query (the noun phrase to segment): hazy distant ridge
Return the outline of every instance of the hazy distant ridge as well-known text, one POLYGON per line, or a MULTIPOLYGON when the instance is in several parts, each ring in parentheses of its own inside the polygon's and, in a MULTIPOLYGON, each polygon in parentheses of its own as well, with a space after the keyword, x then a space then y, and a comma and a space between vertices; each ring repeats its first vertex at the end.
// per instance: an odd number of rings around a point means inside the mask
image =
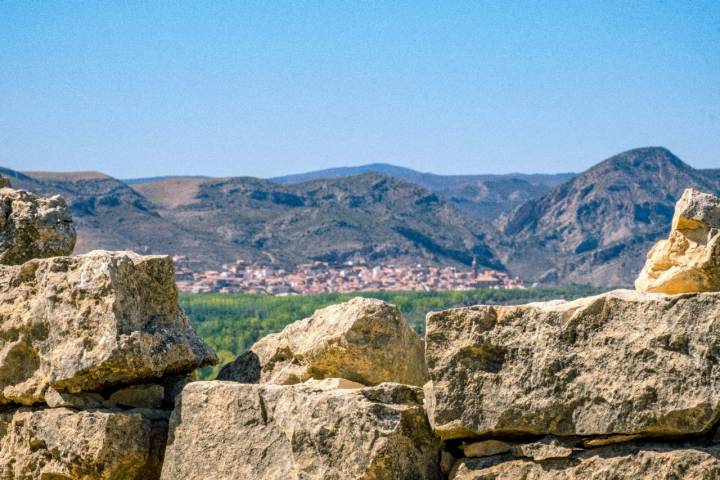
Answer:
POLYGON ((575 173, 545 174, 524 174, 520 173, 502 174, 458 175, 443 175, 420 172, 412 169, 386 164, 377 163, 359 166, 334 168, 272 178, 272 181, 291 184, 313 180, 335 178, 373 172, 387 175, 422 186, 436 193, 440 198, 454 204, 463 211, 476 217, 492 220, 502 213, 526 201, 539 196, 550 189, 567 181, 574 177, 575 173))

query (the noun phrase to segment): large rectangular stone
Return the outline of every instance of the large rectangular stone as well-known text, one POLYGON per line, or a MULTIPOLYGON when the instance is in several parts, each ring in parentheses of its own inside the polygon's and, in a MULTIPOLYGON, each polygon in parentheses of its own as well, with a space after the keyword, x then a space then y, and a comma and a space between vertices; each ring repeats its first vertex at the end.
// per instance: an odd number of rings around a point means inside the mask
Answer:
POLYGON ((578 452, 570 458, 553 459, 540 462, 527 459, 514 459, 508 456, 484 458, 466 458, 459 461, 454 467, 449 476, 449 480, 513 480, 522 479, 545 480, 598 480, 602 479, 623 480, 708 480, 720 478, 720 445, 666 444, 651 443, 616 445, 578 452))
POLYGON ((699 433, 709 429, 720 413, 720 293, 687 294, 672 296, 621 290, 602 295, 569 302, 558 301, 517 306, 478 306, 428 314, 427 318, 426 357, 430 378, 425 388, 428 415, 435 432, 445 439, 489 435, 517 434, 596 435, 623 434, 678 435, 699 433))
POLYGON ((17 403, 29 405, 42 402, 49 388, 67 392, 96 391, 127 383, 138 383, 171 374, 191 371, 215 361, 215 356, 208 345, 194 332, 178 303, 172 260, 165 256, 141 256, 133 253, 96 251, 82 256, 33 260, 17 266, 0 266, 0 403, 17 403))
POLYGON ((423 410, 420 388, 386 383, 373 387, 366 387, 343 380, 328 379, 286 386, 267 384, 262 385, 215 381, 190 383, 182 391, 170 420, 170 430, 162 478, 166 480, 186 479, 263 480, 368 480, 439 479, 439 442, 431 433, 423 410))
POLYGON ((107 410, 77 411, 65 408, 37 409, 25 407, 0 413, 0 479, 50 480, 92 479, 115 480, 151 480, 159 478, 163 449, 167 432, 167 420, 160 411, 117 411, 107 410))

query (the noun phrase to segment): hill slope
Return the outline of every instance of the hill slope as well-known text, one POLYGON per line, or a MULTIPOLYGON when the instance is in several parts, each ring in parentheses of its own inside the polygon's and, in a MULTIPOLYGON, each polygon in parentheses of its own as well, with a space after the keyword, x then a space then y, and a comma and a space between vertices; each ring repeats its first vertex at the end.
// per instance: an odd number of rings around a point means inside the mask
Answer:
POLYGON ((365 259, 371 262, 391 262, 469 265, 475 255, 483 266, 503 268, 484 240, 489 225, 466 218, 454 208, 423 188, 386 176, 375 174, 320 180, 283 186, 266 180, 246 177, 205 180, 194 180, 162 185, 144 185, 139 188, 156 202, 162 216, 187 229, 216 232, 238 255, 248 259, 286 265, 295 265, 313 260, 339 262, 354 259, 365 259), (167 189, 182 190, 183 194, 170 197, 160 193, 167 189))
POLYGON ((24 189, 44 195, 53 195, 58 194, 64 197, 71 208, 78 233, 78 240, 74 252, 81 253, 97 249, 121 250, 130 249, 141 253, 182 251, 203 246, 200 242, 194 241, 193 237, 166 219, 162 218, 149 201, 125 184, 109 176, 95 172, 53 173, 39 172, 28 172, 24 174, 7 169, 0 169, 0 173, 10 178, 14 188, 24 189))
POLYGON ((197 179, 201 179, 210 178, 205 176, 183 175, 171 175, 169 176, 147 177, 140 178, 122 179, 119 180, 123 183, 130 186, 141 185, 147 183, 161 182, 167 180, 176 180, 197 179))
POLYGON ((496 222, 506 238, 497 246, 502 252, 501 256, 510 270, 524 278, 545 280, 555 282, 586 282, 609 285, 626 285, 631 283, 644 262, 645 254, 654 241, 664 236, 669 229, 675 202, 685 188, 691 187, 714 193, 720 192, 720 180, 707 171, 695 170, 664 148, 650 147, 627 151, 604 161, 535 200, 530 200, 496 222))
POLYGON ((2 173, 10 178, 14 186, 47 195, 61 194, 71 207, 78 229, 77 254, 98 248, 135 250, 140 252, 185 255, 192 259, 196 268, 213 268, 241 257, 248 260, 288 267, 316 260, 338 262, 350 259, 365 259, 372 262, 407 263, 419 262, 444 265, 469 265, 475 256, 481 265, 502 269, 502 265, 484 240, 490 225, 466 218, 453 207, 423 188, 385 176, 373 174, 288 185, 280 185, 266 180, 244 177, 220 179, 174 178, 138 184, 134 189, 111 177, 96 173, 21 173, 3 169, 2 173))

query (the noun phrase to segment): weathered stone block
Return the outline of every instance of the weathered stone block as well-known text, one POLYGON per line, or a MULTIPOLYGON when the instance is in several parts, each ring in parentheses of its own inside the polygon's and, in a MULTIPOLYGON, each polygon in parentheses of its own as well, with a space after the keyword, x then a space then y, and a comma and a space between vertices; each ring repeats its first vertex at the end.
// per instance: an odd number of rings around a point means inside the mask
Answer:
POLYGON ((288 386, 243 384, 219 381, 191 383, 184 388, 171 419, 168 443, 162 478, 168 480, 184 478, 279 480, 371 480, 440 479, 439 458, 439 442, 431 434, 423 409, 420 388, 385 383, 375 387, 342 389, 343 383, 332 379, 288 386))
POLYGON ((160 415, 150 418, 135 410, 126 412, 105 410, 79 411, 63 408, 57 408, 37 410, 25 407, 16 410, 0 412, 0 479, 51 480, 80 479, 85 480, 153 480, 159 477, 168 422, 160 415))
POLYGON ((66 392, 96 391, 122 384, 141 382, 171 374, 191 371, 215 361, 215 356, 208 345, 196 335, 178 304, 171 258, 160 256, 141 256, 127 252, 109 252, 97 251, 81 256, 32 260, 20 266, 0 266, 0 403, 19 403, 28 405, 42 402, 49 387, 66 392))
POLYGON ((517 306, 477 306, 429 314, 427 318, 426 355, 430 378, 424 389, 429 419, 436 433, 446 439, 500 434, 565 435, 585 436, 627 434, 680 435, 704 432, 717 420, 720 409, 720 293, 707 293, 672 296, 622 290, 569 302, 558 301, 517 306))
POLYGON ((292 384, 302 382, 310 378, 318 379, 336 377, 344 378, 366 385, 374 385, 384 382, 394 382, 419 386, 423 384, 427 376, 423 353, 423 342, 402 317, 397 307, 378 300, 358 297, 350 301, 318 310, 309 318, 295 322, 278 333, 268 335, 254 344, 249 351, 239 357, 220 372, 218 379, 252 383, 292 384))
POLYGON ((720 477, 720 446, 716 445, 707 447, 694 445, 680 446, 657 444, 636 445, 631 443, 583 451, 569 458, 547 460, 542 462, 507 458, 469 458, 458 461, 450 474, 450 480, 514 480, 521 479, 544 480, 593 480, 597 479, 628 480, 712 480, 720 477))
POLYGON ((61 196, 41 197, 26 191, 0 187, 0 264, 17 265, 35 258, 43 258, 71 254, 75 245, 76 235, 70 210, 61 196))

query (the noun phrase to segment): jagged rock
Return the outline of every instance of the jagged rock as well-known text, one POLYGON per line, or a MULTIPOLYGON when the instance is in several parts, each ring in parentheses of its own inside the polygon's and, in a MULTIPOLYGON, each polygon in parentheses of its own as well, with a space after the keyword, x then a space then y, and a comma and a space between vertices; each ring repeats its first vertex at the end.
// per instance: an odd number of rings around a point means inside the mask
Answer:
POLYGON ((489 440, 478 441, 461 445, 460 448, 465 456, 466 457, 485 457, 509 452, 512 446, 508 443, 500 440, 489 439, 489 440))
POLYGON ((672 224, 672 229, 667 240, 658 241, 648 253, 646 263, 635 283, 636 290, 672 294, 720 290, 720 198, 690 189, 686 189, 676 206, 672 224))
POLYGON ((0 479, 51 480, 79 479, 86 480, 150 480, 159 478, 168 420, 149 418, 138 412, 103 411, 99 410, 80 412, 64 408, 36 410, 29 408, 21 408, 16 410, 0 412, 0 479))
POLYGON ((192 370, 216 361, 210 348, 196 335, 178 304, 171 258, 160 256, 141 256, 127 252, 108 252, 96 251, 79 257, 59 257, 30 261, 20 266, 0 266, 0 404, 13 402, 27 405, 42 402, 48 388, 73 393, 84 391, 98 391, 112 386, 143 381, 192 370))
POLYGON ((258 385, 219 381, 191 383, 184 388, 170 420, 170 430, 162 476, 166 480, 186 478, 276 480, 345 480, 358 479, 368 480, 439 479, 439 441, 432 436, 423 411, 420 388, 396 384, 387 384, 359 389, 338 389, 332 379, 293 385, 258 385))
POLYGON ((341 377, 367 385, 375 385, 384 382, 394 382, 413 385, 422 385, 426 378, 422 341, 407 324, 396 307, 379 300, 359 298, 318 310, 309 318, 295 322, 278 333, 269 335, 256 342, 249 350, 221 370, 218 379, 252 383, 294 384, 313 378, 341 377))
POLYGON ((43 258, 71 254, 75 245, 76 235, 70 211, 65 202, 60 196, 41 197, 26 191, 0 188, 0 264, 17 265, 35 258, 43 258))
POLYGON ((561 439, 554 437, 546 437, 538 441, 514 445, 511 449, 512 454, 517 457, 525 457, 530 458, 536 461, 542 461, 550 459, 566 458, 571 456, 573 452, 573 448, 578 442, 573 440, 561 439))
POLYGON ((491 457, 479 459, 463 459, 457 462, 449 476, 449 480, 514 480, 521 479, 544 480, 580 480, 599 479, 626 480, 711 480, 720 478, 720 446, 716 445, 708 447, 690 445, 677 447, 659 444, 642 445, 624 444, 579 452, 570 458, 550 460, 540 462, 525 460, 491 457))
POLYGON ((429 420, 436 433, 444 439, 503 434, 562 435, 585 436, 623 434, 678 435, 705 432, 717 420, 720 407, 720 293, 706 293, 671 296, 620 290, 570 302, 557 301, 516 306, 476 306, 429 314, 426 323, 426 356, 430 378, 424 389, 429 420))

